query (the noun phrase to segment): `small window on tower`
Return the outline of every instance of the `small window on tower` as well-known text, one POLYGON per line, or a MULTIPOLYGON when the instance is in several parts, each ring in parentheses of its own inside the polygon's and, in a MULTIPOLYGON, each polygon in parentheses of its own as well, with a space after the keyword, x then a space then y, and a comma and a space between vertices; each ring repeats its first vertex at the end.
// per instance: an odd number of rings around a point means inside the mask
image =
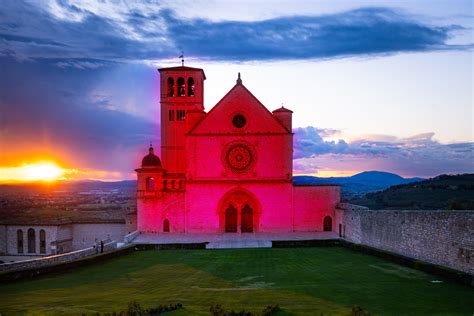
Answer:
POLYGON ((180 77, 179 77, 177 81, 178 89, 178 96, 184 96, 186 95, 185 82, 184 78, 180 77))
POLYGON ((146 190, 155 190, 155 179, 152 177, 148 177, 146 180, 146 190))
POLYGON ((169 97, 173 97, 174 95, 174 79, 170 77, 168 79, 168 89, 167 93, 169 97))
POLYGON ((194 80, 191 76, 189 79, 188 77, 188 96, 194 96, 195 94, 195 85, 194 80))
POLYGON ((174 120, 174 110, 169 110, 169 120, 172 121, 174 120))
POLYGON ((185 110, 177 110, 177 119, 178 121, 182 121, 185 120, 185 110))

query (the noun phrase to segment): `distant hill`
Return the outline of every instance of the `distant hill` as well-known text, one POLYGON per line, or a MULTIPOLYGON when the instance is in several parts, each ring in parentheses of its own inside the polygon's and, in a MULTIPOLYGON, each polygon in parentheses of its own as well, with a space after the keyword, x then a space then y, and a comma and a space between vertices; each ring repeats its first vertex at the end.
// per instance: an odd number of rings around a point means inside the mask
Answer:
POLYGON ((404 178, 396 174, 378 171, 367 171, 348 177, 333 177, 325 178, 310 176, 295 176, 292 181, 296 184, 337 184, 341 186, 342 190, 342 195, 345 200, 365 195, 366 193, 383 190, 391 186, 425 180, 422 178, 404 178))
POLYGON ((66 191, 77 192, 95 190, 119 190, 123 192, 134 192, 136 189, 136 180, 129 180, 109 182, 93 180, 84 180, 80 181, 59 181, 48 183, 40 182, 18 183, 4 184, 0 185, 0 194, 5 193, 27 193, 25 192, 34 193, 56 191, 66 191))
POLYGON ((474 174, 462 174, 460 175, 443 175, 427 180, 414 183, 396 185, 379 192, 366 193, 365 197, 351 199, 349 203, 365 206, 371 209, 467 209, 474 210, 474 174))
MULTIPOLYGON (((420 178, 403 178, 398 175, 391 173, 376 171, 366 171, 350 177, 335 177, 325 178, 309 176, 295 176, 292 181, 296 184, 336 184, 341 185, 343 198, 347 200, 355 197, 359 197, 371 192, 383 190, 393 185, 403 184, 416 181, 425 180, 420 178)), ((81 181, 60 181, 49 183, 40 182, 7 184, 0 185, 0 194, 4 193, 39 192, 58 191, 62 190, 75 192, 95 190, 112 190, 116 189, 125 192, 133 193, 136 189, 136 180, 129 180, 110 182, 91 180, 85 180, 81 181)))

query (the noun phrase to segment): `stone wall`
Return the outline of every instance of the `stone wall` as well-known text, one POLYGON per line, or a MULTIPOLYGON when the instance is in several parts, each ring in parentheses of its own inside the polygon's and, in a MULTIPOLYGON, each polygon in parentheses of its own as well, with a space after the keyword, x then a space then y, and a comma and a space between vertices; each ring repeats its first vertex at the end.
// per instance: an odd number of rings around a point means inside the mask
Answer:
MULTIPOLYGON (((18 271, 41 268, 53 265, 66 263, 74 261, 85 257, 92 256, 97 254, 97 250, 92 247, 64 254, 55 255, 41 258, 22 261, 0 264, 0 271, 1 273, 5 272, 18 271)), ((117 244, 115 240, 104 245, 104 252, 108 252, 117 248, 117 244)))
POLYGON ((293 227, 294 231, 324 231, 324 218, 328 216, 331 218, 331 230, 335 231, 336 227, 335 222, 335 210, 340 201, 340 186, 322 185, 293 185, 293 208, 294 212, 293 227))
POLYGON ((51 248, 53 241, 57 240, 57 226, 49 225, 7 225, 6 232, 6 254, 13 255, 33 255, 44 256, 49 255, 55 253, 54 249, 51 248), (34 245, 34 252, 28 252, 28 230, 33 229, 35 233, 34 245), (19 229, 23 235, 23 252, 18 253, 17 232, 19 229), (45 252, 41 254, 40 239, 40 233, 41 229, 45 231, 45 252))
POLYGON ((105 240, 115 240, 122 241, 126 234, 125 230, 126 228, 123 223, 75 223, 72 228, 73 232, 72 241, 73 250, 77 250, 86 248, 90 247, 96 243, 96 241, 105 240))
POLYGON ((404 210, 376 211, 352 207, 348 205, 342 205, 343 209, 342 218, 344 238, 348 241, 388 251, 435 264, 474 274, 474 211, 412 211, 404 210))
POLYGON ((0 255, 5 255, 7 251, 7 226, 5 225, 0 225, 0 255))

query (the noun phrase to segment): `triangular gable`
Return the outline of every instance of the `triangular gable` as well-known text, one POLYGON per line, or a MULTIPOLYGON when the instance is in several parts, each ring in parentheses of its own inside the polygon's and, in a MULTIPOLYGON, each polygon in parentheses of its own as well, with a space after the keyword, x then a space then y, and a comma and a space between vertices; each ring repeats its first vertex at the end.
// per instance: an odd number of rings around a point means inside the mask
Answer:
POLYGON ((210 111, 203 120, 198 123, 188 134, 196 135, 199 134, 216 134, 241 132, 250 133, 291 133, 279 120, 275 118, 271 112, 242 84, 236 84, 210 111), (232 124, 232 119, 236 114, 241 114, 245 116, 247 122, 243 129, 236 129, 232 124))

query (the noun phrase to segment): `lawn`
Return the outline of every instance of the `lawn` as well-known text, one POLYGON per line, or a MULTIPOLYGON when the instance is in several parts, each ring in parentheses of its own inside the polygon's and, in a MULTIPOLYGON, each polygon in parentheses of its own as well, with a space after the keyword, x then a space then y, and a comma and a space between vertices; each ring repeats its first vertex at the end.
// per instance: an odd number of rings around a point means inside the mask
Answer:
POLYGON ((183 303, 184 309, 166 315, 209 315, 210 304, 222 304, 227 308, 259 311, 268 305, 279 304, 283 311, 277 315, 350 315, 352 305, 358 305, 375 315, 474 315, 474 288, 444 280, 433 283, 441 278, 394 264, 385 260, 338 247, 320 247, 314 248, 195 250, 141 251, 63 273, 49 274, 32 279, 0 285, 0 313, 56 314, 61 313, 75 314, 118 311, 125 309, 129 301, 134 300, 147 307, 154 307, 160 304, 183 303))

